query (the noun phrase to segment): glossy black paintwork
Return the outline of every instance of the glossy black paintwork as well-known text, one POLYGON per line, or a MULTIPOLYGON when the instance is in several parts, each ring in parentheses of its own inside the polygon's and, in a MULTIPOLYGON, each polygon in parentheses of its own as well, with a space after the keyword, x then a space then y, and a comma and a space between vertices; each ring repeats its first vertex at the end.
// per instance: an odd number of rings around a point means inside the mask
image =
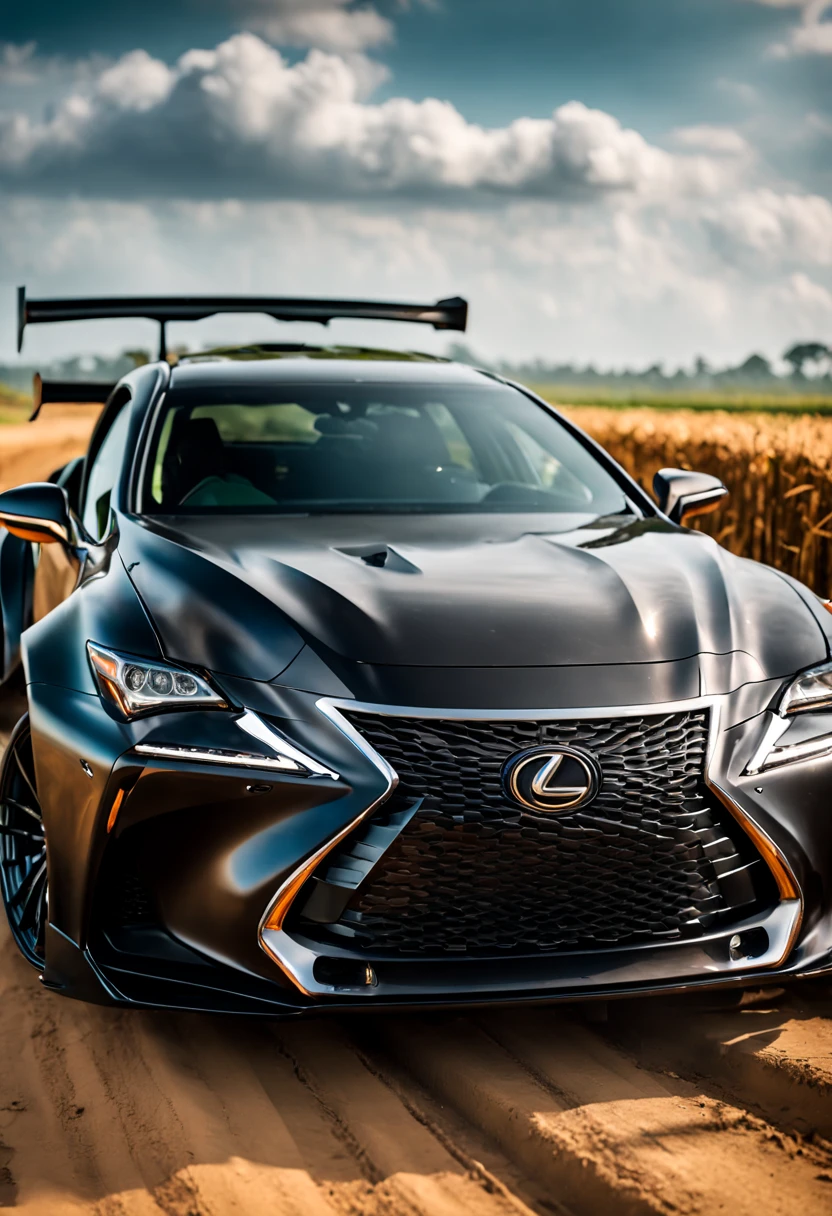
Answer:
POLYGON ((251 679, 274 680, 298 654, 303 642, 355 663, 379 666, 482 668, 528 668, 667 663, 699 655, 744 652, 756 663, 757 678, 790 673, 826 657, 825 637, 790 585, 773 571, 731 555, 702 534, 680 530, 660 519, 627 522, 627 517, 564 529, 564 517, 510 516, 339 517, 173 520, 122 529, 120 550, 170 657, 251 679), (348 552, 362 546, 387 549, 405 561, 407 567, 369 565, 348 552), (197 587, 208 600, 196 621, 185 622, 185 605, 197 587), (233 627, 240 618, 252 622, 245 635, 233 627))
MULTIPOLYGON (((601 521, 553 516, 373 516, 252 519, 140 518, 135 514, 136 462, 169 371, 157 366, 129 376, 130 455, 113 498, 112 528, 106 544, 83 551, 79 588, 22 637, 37 769, 50 847, 50 919, 45 982, 72 995, 95 999, 258 1012, 293 1011, 310 1005, 258 946, 258 923, 276 890, 299 863, 384 792, 375 766, 316 707, 322 695, 389 705, 495 711, 654 705, 712 694, 720 702, 720 727, 712 772, 779 845, 807 895, 806 928, 784 971, 791 974, 832 964, 832 823, 828 814, 832 759, 747 779, 740 775, 762 736, 768 707, 794 672, 828 658, 832 617, 801 584, 767 568, 733 557, 706 537, 672 525, 618 469, 632 513, 601 521), (109 648, 207 669, 225 694, 231 710, 158 713, 127 723, 101 702, 84 649, 88 638, 109 648), (134 744, 153 741, 231 748, 252 745, 236 724, 246 706, 340 774, 340 781, 268 774, 137 757, 134 744), (102 939, 95 909, 99 883, 115 847, 125 844, 143 855, 169 935, 135 953, 102 939), (127 791, 113 832, 106 827, 114 795, 127 791), (385 566, 365 564, 362 552, 388 550, 385 566)), ((470 368, 364 364, 347 368, 356 379, 425 378, 477 381, 470 368)), ((192 384, 235 375, 251 381, 289 373, 261 363, 231 366, 220 363, 178 368, 171 375, 192 384)), ((659 987, 634 958, 623 979, 573 984, 571 995, 659 987)), ((0 551, 0 591, 5 621, 24 600, 4 564, 8 537, 0 551)), ((291 377, 343 379, 346 364, 292 367, 291 377)), ((451 983, 447 1000, 466 999, 451 983)))

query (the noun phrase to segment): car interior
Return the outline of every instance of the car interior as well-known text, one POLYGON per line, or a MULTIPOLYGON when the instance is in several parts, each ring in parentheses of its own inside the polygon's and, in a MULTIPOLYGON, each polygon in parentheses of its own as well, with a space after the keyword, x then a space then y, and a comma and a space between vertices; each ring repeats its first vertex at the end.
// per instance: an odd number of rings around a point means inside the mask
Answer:
POLYGON ((416 509, 433 505, 555 511, 587 511, 594 500, 590 489, 531 436, 510 422, 499 422, 487 428, 466 428, 466 419, 439 402, 411 406, 361 400, 317 400, 313 405, 290 403, 245 405, 231 403, 186 405, 171 411, 159 439, 151 478, 151 511, 247 509, 357 509, 363 504, 416 509))

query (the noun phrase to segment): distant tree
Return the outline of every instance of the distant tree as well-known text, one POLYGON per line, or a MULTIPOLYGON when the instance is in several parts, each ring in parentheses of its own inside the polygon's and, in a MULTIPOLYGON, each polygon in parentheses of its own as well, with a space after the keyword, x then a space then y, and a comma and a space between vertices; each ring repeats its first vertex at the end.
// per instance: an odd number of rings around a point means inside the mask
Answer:
POLYGON ((482 367, 483 363, 468 345, 458 342, 450 344, 447 350, 447 357, 453 361, 477 367, 482 367))
POLYGON ((150 363, 150 352, 144 349, 138 349, 134 350, 125 350, 123 353, 124 357, 130 360, 134 367, 144 366, 150 363))
POLYGON ((792 366, 793 374, 796 378, 803 378, 804 374, 803 367, 808 362, 818 362, 832 357, 832 353, 826 345, 818 342, 797 343, 784 353, 783 359, 792 366))
POLYGON ((695 360, 694 369, 694 375, 697 377, 706 377, 711 374, 711 370, 710 366, 705 358, 701 356, 697 356, 695 360))
POLYGON ((773 375, 771 364, 767 359, 758 354, 753 354, 737 369, 739 374, 746 378, 755 380, 770 379, 773 375))

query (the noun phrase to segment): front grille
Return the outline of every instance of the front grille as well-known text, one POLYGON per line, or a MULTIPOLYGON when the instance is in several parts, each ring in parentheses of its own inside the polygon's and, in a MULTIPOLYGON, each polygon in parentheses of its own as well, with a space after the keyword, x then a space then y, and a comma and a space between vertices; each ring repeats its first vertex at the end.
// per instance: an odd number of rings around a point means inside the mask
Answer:
POLYGON ((775 902, 773 878, 741 828, 709 793, 704 780, 709 715, 695 712, 571 721, 465 721, 406 718, 347 711, 346 716, 392 766, 401 778, 395 795, 322 866, 296 906, 293 923, 305 936, 375 954, 414 957, 569 951, 688 939, 775 902), (589 806, 556 816, 525 810, 505 796, 501 780, 503 765, 512 754, 537 745, 571 745, 593 754, 603 773, 601 791, 589 806), (352 888, 340 904, 315 899, 314 884, 327 889, 352 888), (371 846, 391 824, 399 824, 373 864, 371 846), (328 906, 338 912, 327 917, 309 910, 328 906))

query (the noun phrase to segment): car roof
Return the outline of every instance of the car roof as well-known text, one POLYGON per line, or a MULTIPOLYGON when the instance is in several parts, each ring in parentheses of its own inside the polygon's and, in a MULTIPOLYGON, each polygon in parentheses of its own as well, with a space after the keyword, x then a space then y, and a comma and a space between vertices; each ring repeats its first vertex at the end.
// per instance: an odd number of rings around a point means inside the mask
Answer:
POLYGON ((182 388, 212 385, 267 385, 277 383, 381 383, 463 385, 482 384, 497 379, 487 372, 465 365, 426 356, 409 356, 394 352, 368 352, 357 357, 317 356, 301 352, 276 357, 266 354, 261 358, 251 354, 241 358, 212 353, 184 358, 172 368, 171 388, 182 388))

